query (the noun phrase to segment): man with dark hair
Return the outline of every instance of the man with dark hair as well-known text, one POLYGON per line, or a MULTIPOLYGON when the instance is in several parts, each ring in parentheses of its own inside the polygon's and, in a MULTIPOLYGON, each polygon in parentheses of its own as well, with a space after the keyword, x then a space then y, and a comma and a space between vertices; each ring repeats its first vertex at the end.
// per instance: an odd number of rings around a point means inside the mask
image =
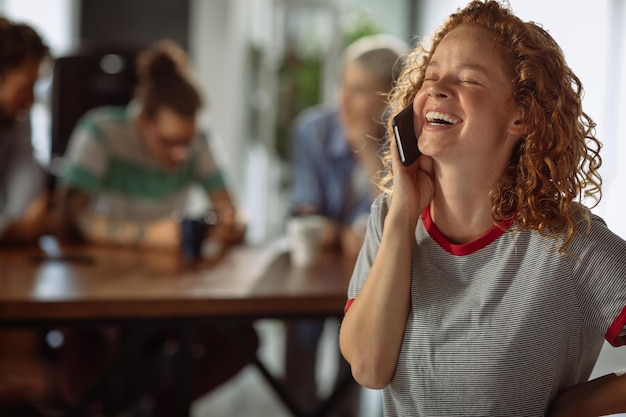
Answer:
POLYGON ((0 243, 34 240, 45 231, 46 183, 46 174, 44 169, 38 164, 33 155, 31 141, 31 131, 29 111, 34 101, 34 85, 39 77, 42 66, 50 57, 48 47, 34 30, 25 24, 15 23, 0 17, 0 243))
MULTIPOLYGON (((0 243, 8 245, 20 242, 33 241, 47 230, 45 220, 47 200, 45 169, 35 160, 31 143, 31 131, 29 111, 34 101, 34 85, 39 77, 41 68, 50 58, 49 49, 38 34, 26 24, 14 23, 0 16, 0 243)), ((52 390, 51 370, 39 352, 40 334, 37 330, 5 330, 0 333, 0 415, 36 415, 35 408, 50 397, 52 390)))

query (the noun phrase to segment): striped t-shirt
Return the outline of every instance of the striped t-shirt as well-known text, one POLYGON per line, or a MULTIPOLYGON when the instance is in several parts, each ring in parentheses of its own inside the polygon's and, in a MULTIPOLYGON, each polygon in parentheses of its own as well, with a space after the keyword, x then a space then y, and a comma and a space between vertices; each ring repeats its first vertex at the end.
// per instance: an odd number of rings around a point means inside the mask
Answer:
MULTIPOLYGON (((588 379, 605 338, 615 346, 626 343, 626 242, 611 232, 599 217, 592 215, 590 233, 584 237, 578 234, 566 249, 567 255, 559 254, 554 239, 543 237, 536 231, 504 232, 496 227, 481 238, 464 245, 455 245, 447 241, 432 222, 427 207, 415 230, 415 244, 412 256, 411 305, 395 373, 391 382, 383 391, 385 416, 544 416, 551 402, 560 390, 588 379)), ((357 297, 367 277, 379 246, 389 202, 388 197, 380 195, 373 204, 365 242, 358 259, 348 291, 349 301, 357 297)))
POLYGON ((134 120, 134 113, 130 107, 102 107, 91 111, 81 118, 74 131, 65 158, 61 182, 66 185, 81 189, 94 195, 91 208, 94 212, 111 218, 133 220, 152 220, 165 217, 184 206, 189 186, 193 183, 199 183, 208 193, 225 187, 224 179, 215 162, 206 137, 199 132, 192 141, 186 161, 175 170, 164 168, 155 158, 150 155, 142 141, 134 120))

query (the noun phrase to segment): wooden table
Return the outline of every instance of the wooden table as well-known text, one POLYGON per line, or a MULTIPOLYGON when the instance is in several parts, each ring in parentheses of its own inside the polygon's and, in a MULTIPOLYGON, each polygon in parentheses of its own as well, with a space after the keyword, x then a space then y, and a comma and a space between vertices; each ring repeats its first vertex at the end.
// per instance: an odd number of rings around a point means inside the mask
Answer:
MULTIPOLYGON (((353 264, 334 253, 323 253, 317 263, 310 267, 295 267, 290 263, 287 244, 284 239, 261 245, 235 247, 219 259, 191 268, 183 264, 176 254, 128 249, 93 247, 64 248, 59 259, 41 259, 41 249, 35 248, 0 249, 0 327, 30 327, 77 323, 159 321, 190 322, 203 319, 327 317, 341 315, 346 301, 346 292, 353 264)), ((294 415, 304 415, 258 359, 252 359, 279 396, 294 415)), ((319 415, 329 407, 321 404, 319 415)), ((190 404, 185 404, 187 415, 190 404)))

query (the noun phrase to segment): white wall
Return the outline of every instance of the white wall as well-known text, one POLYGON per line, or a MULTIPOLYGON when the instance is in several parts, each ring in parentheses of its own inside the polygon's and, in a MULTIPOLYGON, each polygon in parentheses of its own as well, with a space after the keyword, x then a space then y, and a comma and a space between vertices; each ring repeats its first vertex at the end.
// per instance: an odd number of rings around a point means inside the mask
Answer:
POLYGON ((210 124, 216 133, 220 135, 223 153, 230 167, 229 173, 236 189, 239 189, 242 181, 240 168, 246 159, 241 151, 245 151, 246 136, 245 123, 247 116, 244 110, 246 105, 245 79, 248 33, 246 25, 247 17, 245 0, 191 0, 190 5, 190 57, 205 89, 208 105, 201 122, 206 125, 210 124))

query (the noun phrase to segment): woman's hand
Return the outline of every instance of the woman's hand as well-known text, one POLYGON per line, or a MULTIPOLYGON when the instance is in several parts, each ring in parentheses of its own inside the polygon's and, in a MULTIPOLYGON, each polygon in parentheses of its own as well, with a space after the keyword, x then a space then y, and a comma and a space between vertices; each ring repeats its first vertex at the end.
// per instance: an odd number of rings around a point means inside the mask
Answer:
POLYGON ((604 416, 626 412, 626 375, 617 376, 616 374, 608 374, 593 380, 572 386, 560 392, 556 398, 552 403, 547 417, 591 417, 604 416))
POLYGON ((423 155, 419 157, 417 161, 407 167, 401 164, 395 140, 391 140, 390 149, 392 160, 392 167, 394 175, 393 180, 393 192, 391 201, 390 214, 394 213, 403 217, 409 218, 412 225, 416 225, 418 217, 424 209, 431 201, 434 195, 434 189, 433 168, 432 159, 428 156, 423 155))

